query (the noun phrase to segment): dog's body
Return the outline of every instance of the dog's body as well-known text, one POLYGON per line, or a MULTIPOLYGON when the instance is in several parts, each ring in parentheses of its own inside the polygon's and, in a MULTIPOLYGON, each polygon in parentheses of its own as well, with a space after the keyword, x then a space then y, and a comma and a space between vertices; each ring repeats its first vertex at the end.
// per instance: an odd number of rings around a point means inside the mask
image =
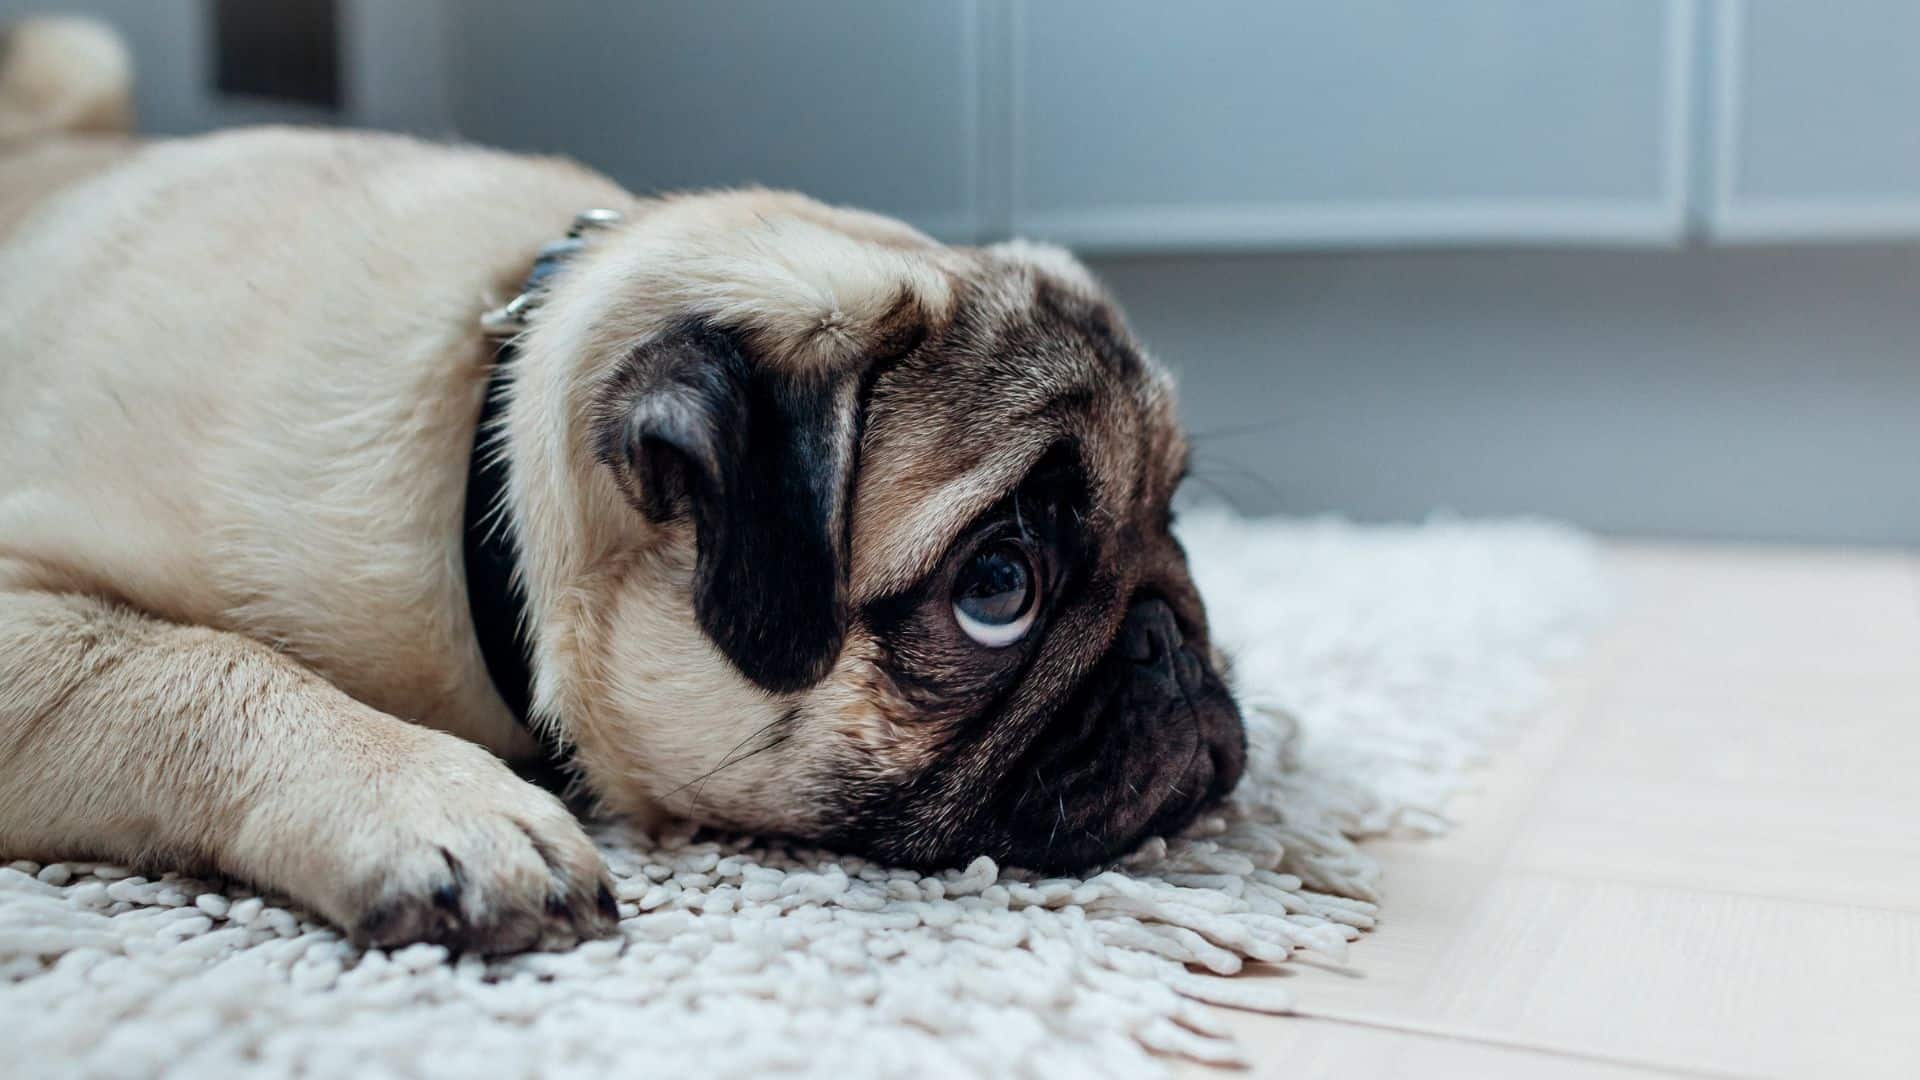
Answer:
MULTIPOLYGON (((564 164, 362 134, 343 136, 266 129, 139 147, 109 171, 63 187, 33 225, 0 233, 0 324, 8 327, 10 360, 0 367, 0 530, 12 565, 0 580, 43 587, 57 573, 71 589, 113 595, 162 619, 235 631, 276 645, 358 699, 508 754, 527 750, 525 736, 490 688, 467 617, 463 577, 444 540, 459 533, 468 457, 492 355, 474 319, 489 299, 512 295, 533 251, 563 230, 577 207, 632 201, 608 182, 564 164), (444 673, 440 685, 420 685, 420 671, 444 673)), ((0 160, 0 189, 17 190, 7 162, 0 160)), ((83 154, 95 147, 74 142, 45 149, 83 154)))
POLYGON ((1204 619, 1163 521, 1182 455, 1164 377, 1134 351, 1084 270, 1047 249, 949 250, 896 223, 767 191, 643 201, 576 165, 376 135, 260 130, 155 144, 39 138, 0 155, 0 854, 206 866, 285 890, 370 941, 438 940, 504 950, 601 931, 613 914, 598 855, 560 804, 501 765, 535 745, 488 676, 469 613, 461 544, 469 460, 495 354, 478 315, 516 291, 534 253, 588 206, 621 210, 630 220, 564 274, 522 338, 496 448, 512 469, 501 512, 520 552, 536 724, 575 747, 584 784, 605 807, 820 837, 894 858, 931 862, 979 850, 1035 861, 1088 861, 1184 819, 1238 776, 1240 731, 1205 647, 1204 619), (991 549, 990 571, 1046 581, 1042 630, 983 649, 954 630, 955 611, 998 596, 954 585, 991 549), (1066 836, 1025 837, 1056 797, 1066 836))
MULTIPOLYGON (((478 751, 387 718, 404 717, 514 757, 531 745, 490 686, 470 625, 458 546, 466 471, 491 355, 473 322, 485 299, 511 293, 533 252, 581 207, 626 201, 615 187, 574 167, 385 138, 262 131, 144 147, 58 194, 0 241, 0 589, 0 764, 0 851, 46 857, 79 854, 163 864, 205 865, 286 888, 350 926, 376 901, 359 860, 392 861, 392 852, 354 853, 350 836, 394 799, 427 816, 443 795, 473 787, 473 805, 442 810, 447 833, 413 851, 425 875, 444 875, 443 846, 473 869, 514 855, 512 827, 546 817, 556 858, 569 861, 590 906, 600 879, 596 856, 557 804, 478 751), (177 712, 178 726, 157 728, 155 710, 177 712), (505 816, 496 829, 472 829, 470 819, 505 816), (241 840, 254 830, 267 833, 256 853, 241 840), (262 716, 263 693, 283 700, 262 716)), ((527 866, 525 905, 540 913, 550 883, 527 866)), ((40 154, 109 157, 107 149, 73 143, 40 154)), ((24 188, 0 163, 0 191, 24 188)))

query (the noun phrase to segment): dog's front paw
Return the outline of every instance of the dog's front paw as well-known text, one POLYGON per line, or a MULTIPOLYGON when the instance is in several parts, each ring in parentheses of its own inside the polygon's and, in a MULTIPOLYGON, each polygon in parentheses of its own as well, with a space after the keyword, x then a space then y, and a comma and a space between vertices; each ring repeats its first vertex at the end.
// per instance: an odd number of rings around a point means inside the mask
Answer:
POLYGON ((343 921, 355 942, 388 947, 421 941, 485 953, 560 947, 610 932, 618 916, 602 859, 572 817, 552 796, 510 776, 512 786, 525 790, 474 792, 478 799, 450 798, 437 819, 384 822, 350 892, 356 913, 343 921))
POLYGON ((385 769, 369 790, 328 797, 304 808, 281 801, 273 818, 286 825, 289 814, 320 816, 306 822, 314 848, 306 852, 281 848, 265 883, 284 888, 340 925, 357 943, 385 947, 424 942, 488 954, 564 946, 611 932, 618 916, 604 861, 571 813, 551 794, 524 782, 483 749, 430 731, 420 753, 408 755, 403 767, 385 769))

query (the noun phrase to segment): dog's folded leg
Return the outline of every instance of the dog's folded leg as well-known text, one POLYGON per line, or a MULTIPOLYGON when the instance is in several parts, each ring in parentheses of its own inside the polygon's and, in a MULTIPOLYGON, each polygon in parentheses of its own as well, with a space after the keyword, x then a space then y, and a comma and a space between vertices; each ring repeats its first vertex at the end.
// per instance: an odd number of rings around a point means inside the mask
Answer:
POLYGON ((558 944, 607 931, 616 916, 603 862, 577 823, 556 798, 516 778, 505 764, 477 746, 366 708, 291 659, 244 636, 163 622, 95 598, 42 592, 0 591, 0 855, 46 858, 97 857, 157 867, 210 868, 289 894, 364 942, 385 945, 424 940, 488 952, 558 944))

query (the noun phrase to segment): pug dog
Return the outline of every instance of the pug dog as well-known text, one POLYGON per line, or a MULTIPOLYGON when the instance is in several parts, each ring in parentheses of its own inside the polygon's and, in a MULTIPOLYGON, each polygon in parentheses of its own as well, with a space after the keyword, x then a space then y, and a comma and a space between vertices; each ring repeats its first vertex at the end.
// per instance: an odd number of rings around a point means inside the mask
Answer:
POLYGON ((937 868, 984 855, 1041 871, 1088 867, 1185 826, 1241 776, 1245 736, 1168 510, 1187 458, 1168 374, 1131 336, 1111 298, 1068 253, 1032 243, 947 247, 894 220, 763 189, 640 198, 574 163, 374 134, 260 128, 157 143, 75 138, 50 120, 0 150, 0 856, 102 859, 219 873, 285 893, 369 945, 430 941, 488 953, 556 945, 606 932, 617 917, 601 857, 565 805, 506 764, 552 749, 599 810, 651 823, 667 816, 815 842, 891 863, 937 868))

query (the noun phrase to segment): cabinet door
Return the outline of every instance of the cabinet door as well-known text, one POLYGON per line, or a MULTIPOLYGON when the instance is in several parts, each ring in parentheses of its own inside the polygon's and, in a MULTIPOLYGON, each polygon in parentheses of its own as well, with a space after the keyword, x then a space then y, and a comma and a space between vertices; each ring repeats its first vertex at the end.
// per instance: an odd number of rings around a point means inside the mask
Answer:
POLYGON ((973 3, 895 3, 890 0, 752 0, 607 3, 602 0, 471 0, 452 9, 453 116, 462 135, 480 142, 570 154, 640 191, 753 183, 796 188, 821 198, 898 215, 947 238, 974 233, 977 13, 973 3))
POLYGON ((1824 0, 1820 3, 1718 1, 1713 10, 1715 76, 1712 91, 1714 146, 1707 223, 1715 238, 1731 242, 1920 235, 1920 34, 1920 5, 1908 0, 1824 0))
POLYGON ((1016 230, 1095 250, 1262 248, 1516 242, 1673 242, 1684 230, 1686 121, 1694 15, 1689 1, 1493 0, 1233 0, 1172 4, 1141 0, 1014 0, 1012 222, 1016 230))

